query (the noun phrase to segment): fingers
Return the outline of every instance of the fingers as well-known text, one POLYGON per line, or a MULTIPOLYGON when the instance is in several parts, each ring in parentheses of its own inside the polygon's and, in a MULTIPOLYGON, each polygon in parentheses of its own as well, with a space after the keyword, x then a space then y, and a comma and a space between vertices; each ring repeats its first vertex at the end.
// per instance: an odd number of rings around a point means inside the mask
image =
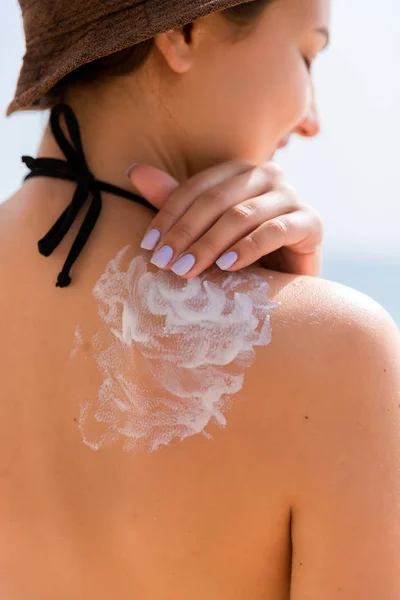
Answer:
MULTIPOLYGON (((304 207, 293 212, 284 214, 278 209, 275 215, 270 219, 264 218, 264 222, 243 237, 221 255, 217 264, 222 270, 235 271, 255 263, 261 258, 281 248, 292 252, 296 262, 296 267, 288 262, 288 270, 296 268, 295 272, 313 275, 316 265, 314 256, 313 273, 310 272, 310 257, 317 251, 322 234, 319 220, 317 215, 304 207), (302 261, 297 257, 300 253, 303 257, 305 264, 301 265, 302 261)), ((190 271, 186 275, 187 279, 193 277, 211 265, 213 261, 212 256, 219 253, 220 248, 216 241, 218 236, 212 237, 218 231, 214 227, 210 232, 209 237, 205 236, 188 250, 183 258, 187 256, 199 257, 190 271), (207 242, 202 242, 205 237, 207 242)), ((267 215, 270 210, 267 203, 265 209, 267 215)), ((276 192, 272 192, 265 197, 268 198, 276 192)))
MULTIPOLYGON (((246 246, 239 256, 241 240, 252 234, 261 224, 293 209, 291 201, 287 194, 281 191, 273 191, 232 206, 225 212, 215 224, 207 230, 205 234, 183 251, 186 259, 179 259, 177 264, 171 264, 171 270, 182 276, 194 277, 200 273, 229 252, 234 252, 240 260, 241 265, 248 265, 258 259, 261 255, 254 259, 254 251, 250 252, 246 246), (190 271, 184 272, 186 266, 190 266, 190 271), (235 243, 235 247, 228 247, 235 243)), ((233 255, 217 263, 221 268, 225 268, 227 260, 237 258, 233 255)))
MULTIPOLYGON (((207 233, 203 243, 212 236, 208 234, 209 230, 220 218, 223 222, 223 228, 219 227, 220 233, 218 243, 222 248, 235 240, 228 237, 229 233, 238 235, 246 233, 245 227, 258 225, 261 221, 255 222, 257 217, 261 218, 264 214, 259 205, 259 195, 271 189, 270 177, 262 167, 258 167, 224 181, 197 197, 181 218, 168 231, 158 243, 155 252, 161 247, 168 246, 174 250, 174 257, 178 256, 203 235, 207 233), (252 216, 256 217, 249 221, 246 217, 252 216)), ((271 206, 274 207, 274 203, 271 198, 271 206)), ((159 266, 156 258, 155 265, 159 266)))
POLYGON ((147 199, 156 209, 161 209, 173 191, 178 188, 180 184, 169 174, 159 169, 147 164, 140 164, 128 173, 135 192, 147 199))
MULTIPOLYGON (((169 183, 169 195, 159 212, 152 221, 141 245, 145 249, 155 249, 151 262, 161 268, 169 268, 181 276, 194 277, 210 266, 215 260, 222 269, 235 271, 253 263, 280 248, 296 245, 316 249, 310 241, 310 235, 315 238, 319 223, 310 221, 314 215, 311 209, 300 207, 296 190, 286 183, 282 169, 272 162, 257 166, 248 161, 238 160, 215 166, 193 177, 181 186, 169 183)), ((153 202, 155 197, 162 203, 162 188, 168 187, 165 181, 157 187, 153 179, 153 202)), ((148 187, 147 198, 151 194, 148 187)))
POLYGON ((263 163, 263 167, 270 176, 274 188, 278 188, 281 184, 285 184, 285 175, 283 169, 275 162, 270 161, 266 163, 263 163))
POLYGON ((317 212, 307 207, 303 207, 290 213, 280 215, 264 223, 227 250, 228 253, 235 252, 239 258, 230 271, 235 271, 250 265, 262 258, 282 248, 288 260, 290 252, 290 258, 287 262, 288 268, 290 262, 290 272, 301 274, 318 275, 321 266, 318 259, 323 237, 323 226, 321 218, 317 212))
MULTIPOLYGON (((162 206, 159 213, 154 217, 146 231, 141 247, 145 249, 157 251, 164 243, 164 237, 169 230, 184 216, 196 200, 200 197, 204 200, 204 195, 218 185, 224 187, 224 182, 229 181, 233 177, 247 172, 255 166, 248 161, 239 159, 214 166, 202 172, 197 174, 180 186, 176 187, 165 201, 162 206), (151 231, 152 233, 149 241, 147 234, 151 231), (155 239, 157 245, 153 244, 155 239)), ((278 176, 273 170, 273 168, 269 168, 267 171, 270 175, 272 186, 278 176)), ((203 211, 203 215, 208 214, 207 223, 213 223, 211 215, 203 211)), ((216 194, 222 194, 222 188, 220 187, 216 194)), ((182 228, 187 231, 187 222, 182 228)))
POLYGON ((160 211, 151 222, 141 248, 155 250, 151 262, 161 268, 169 268, 179 275, 190 278, 196 276, 215 262, 224 270, 235 271, 255 263, 261 259, 261 264, 270 259, 274 265, 283 265, 283 271, 318 276, 321 268, 320 251, 323 235, 322 219, 310 206, 300 204, 296 190, 286 183, 283 171, 276 163, 270 162, 258 166, 244 160, 237 160, 217 165, 196 175, 181 186, 166 173, 168 180, 150 176, 150 171, 146 172, 147 191, 144 195, 155 204, 162 204, 160 211))

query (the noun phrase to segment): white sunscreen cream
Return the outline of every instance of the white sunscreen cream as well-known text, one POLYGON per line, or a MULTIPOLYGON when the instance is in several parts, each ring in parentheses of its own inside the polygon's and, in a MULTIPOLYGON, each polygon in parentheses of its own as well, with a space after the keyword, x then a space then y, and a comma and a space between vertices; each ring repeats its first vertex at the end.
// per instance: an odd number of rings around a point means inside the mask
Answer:
POLYGON ((83 340, 81 327, 77 326, 75 330, 74 337, 74 345, 70 355, 70 358, 74 358, 78 352, 80 347, 83 345, 83 340))
POLYGON ((136 256, 130 263, 127 271, 121 270, 121 263, 129 249, 128 244, 108 264, 105 271, 92 290, 99 303, 99 315, 105 328, 101 341, 98 332, 93 339, 93 347, 99 352, 94 356, 103 378, 94 410, 94 419, 105 427, 105 431, 97 442, 89 441, 83 431, 92 402, 86 402, 81 408, 80 429, 84 442, 95 451, 120 439, 124 441, 123 449, 129 451, 140 448, 152 452, 178 438, 182 440, 197 434, 212 437, 204 430, 210 422, 225 426, 229 398, 243 388, 244 371, 253 363, 255 357, 254 346, 267 346, 271 341, 270 312, 281 304, 271 301, 267 295, 269 286, 263 277, 250 272, 225 273, 221 283, 221 270, 215 265, 205 273, 186 281, 169 271, 152 272, 148 269, 150 261, 147 255, 136 256), (212 282, 214 270, 218 275, 218 284, 212 282))

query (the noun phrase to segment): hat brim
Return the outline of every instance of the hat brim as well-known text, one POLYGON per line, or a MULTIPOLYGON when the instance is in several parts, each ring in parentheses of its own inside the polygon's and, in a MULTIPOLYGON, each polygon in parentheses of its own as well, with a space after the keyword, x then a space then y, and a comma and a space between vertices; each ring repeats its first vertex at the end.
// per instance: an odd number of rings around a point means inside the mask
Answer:
POLYGON ((28 47, 22 65, 14 98, 7 108, 6 116, 10 116, 13 112, 28 110, 38 110, 37 102, 68 74, 83 65, 152 38, 157 34, 185 25, 195 20, 221 10, 244 3, 243 0, 212 0, 201 2, 197 0, 152 0, 147 2, 132 2, 119 10, 103 16, 89 23, 82 23, 78 29, 63 35, 48 37, 28 47))

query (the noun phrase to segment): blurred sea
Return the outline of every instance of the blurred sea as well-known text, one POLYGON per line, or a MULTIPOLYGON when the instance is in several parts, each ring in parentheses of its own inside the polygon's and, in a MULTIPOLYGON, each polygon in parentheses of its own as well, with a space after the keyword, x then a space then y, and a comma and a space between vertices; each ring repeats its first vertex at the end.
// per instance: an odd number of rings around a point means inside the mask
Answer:
POLYGON ((323 261, 322 278, 338 282, 360 291, 366 294, 382 305, 391 316, 400 328, 400 260, 371 259, 369 258, 334 257, 326 255, 323 261))

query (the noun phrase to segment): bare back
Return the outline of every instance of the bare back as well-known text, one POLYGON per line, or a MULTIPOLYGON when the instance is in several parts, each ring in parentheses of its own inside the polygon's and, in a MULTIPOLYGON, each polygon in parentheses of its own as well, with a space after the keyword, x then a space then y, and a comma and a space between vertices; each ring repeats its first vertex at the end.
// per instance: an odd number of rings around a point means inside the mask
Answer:
MULTIPOLYGON (((110 315, 110 305, 100 310, 99 282, 109 267, 108 276, 116 275, 116 256, 125 248, 118 267, 122 275, 135 259, 150 274, 158 270, 149 265, 138 245, 152 215, 150 210, 120 199, 106 198, 116 206, 108 220, 103 217, 73 270, 73 285, 64 289, 55 288, 56 276, 75 236, 80 221, 50 258, 39 256, 36 244, 60 214, 61 203, 49 204, 49 215, 38 210, 37 217, 31 203, 40 201, 33 184, 0 208, 0 268, 3 292, 0 297, 2 419, 1 423, 0 556, 0 595, 11 600, 114 598, 217 600, 242 598, 248 600, 289 600, 292 563, 292 523, 293 480, 298 464, 298 428, 307 427, 301 366, 293 357, 300 356, 304 342, 295 324, 295 306, 309 278, 279 274, 254 267, 245 270, 270 286, 265 301, 281 303, 270 312, 271 341, 253 348, 254 356, 233 370, 227 363, 223 385, 238 385, 228 405, 223 404, 230 394, 223 394, 213 419, 195 422, 177 416, 159 400, 167 385, 170 399, 177 389, 176 406, 182 408, 185 390, 194 382, 174 378, 174 360, 160 369, 159 376, 149 366, 154 357, 133 351, 128 339, 120 339, 117 349, 111 344, 114 315, 110 315), (116 398, 114 386, 125 387, 134 407, 116 398), (146 411, 137 401, 146 389, 146 411), (243 386, 234 378, 243 373, 243 386), (116 384, 115 372, 124 372, 116 384), (156 417, 163 413, 162 426, 156 417)), ((165 353, 185 354, 185 332, 165 343, 165 353)), ((218 290, 227 275, 211 270, 207 277, 218 290)), ((202 391, 214 385, 205 372, 202 391)), ((138 285, 133 273, 130 286, 138 285)), ((154 340, 157 332, 148 324, 154 340)), ((164 276, 177 279, 172 272, 164 276)))
MULTIPOLYGON (((2 411, 1 452, 3 468, 0 517, 2 532, 2 592, 10 598, 71 598, 190 598, 243 598, 287 600, 290 571, 290 511, 285 494, 285 450, 282 438, 279 407, 274 407, 276 372, 267 387, 260 384, 253 366, 246 369, 246 386, 232 397, 232 407, 226 412, 227 426, 211 423, 205 428, 211 438, 194 434, 181 441, 177 436, 151 453, 146 442, 131 451, 125 448, 131 438, 122 432, 102 448, 99 440, 109 429, 95 417, 104 375, 94 357, 102 346, 105 350, 110 344, 93 290, 109 263, 127 244, 131 246, 120 269, 126 268, 130 261, 145 254, 138 246, 152 213, 148 209, 122 201, 131 220, 120 232, 99 224, 72 272, 73 284, 66 289, 55 288, 56 276, 76 234, 79 222, 52 256, 46 259, 37 252, 37 242, 56 219, 57 209, 41 224, 19 219, 5 204, 1 221, 0 270, 3 275, 1 309, 2 353, 2 411)), ((130 372, 132 380, 160 395, 152 374, 146 374, 146 364, 137 356, 130 372)), ((135 359, 129 347, 121 360, 135 359)), ((225 276, 214 275, 215 285, 225 276)), ((279 277, 270 282, 279 286, 279 277)))

